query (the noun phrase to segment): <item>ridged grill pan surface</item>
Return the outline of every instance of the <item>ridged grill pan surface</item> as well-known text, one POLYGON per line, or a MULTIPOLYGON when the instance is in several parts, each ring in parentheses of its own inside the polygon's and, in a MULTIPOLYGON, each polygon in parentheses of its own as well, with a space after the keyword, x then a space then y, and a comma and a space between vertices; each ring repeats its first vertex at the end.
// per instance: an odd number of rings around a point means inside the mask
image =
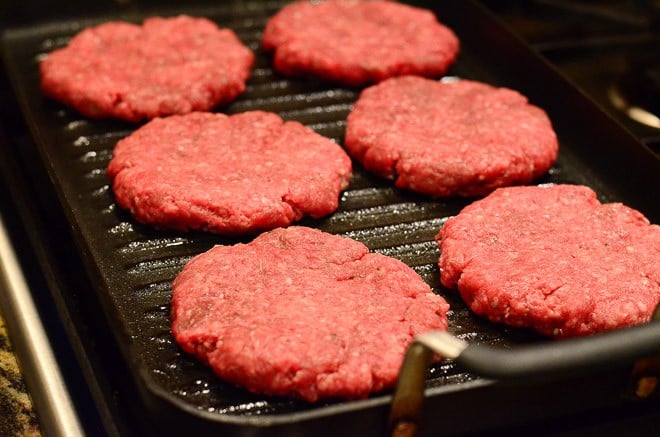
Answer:
MULTIPOLYGON (((119 18, 140 22, 145 14, 60 23, 9 31, 4 36, 5 61, 30 128, 75 234, 89 274, 96 286, 93 292, 106 311, 108 321, 149 407, 164 413, 163 403, 191 422, 267 427, 272 423, 306 421, 379 406, 381 413, 390 393, 353 403, 337 401, 308 404, 300 401, 255 395, 218 380, 208 368, 179 350, 169 331, 171 282, 188 260, 216 244, 231 244, 251 238, 234 239, 201 233, 180 233, 155 230, 139 224, 115 205, 105 172, 115 143, 137 127, 120 121, 90 121, 79 116, 75 111, 43 97, 39 89, 38 60, 49 51, 64 46, 81 27, 119 18)), ((500 28, 485 12, 470 2, 448 1, 433 6, 440 19, 455 30, 462 42, 460 58, 448 74, 517 89, 548 111, 560 137, 560 155, 557 164, 538 183, 577 183, 592 186, 603 201, 624 201, 657 221, 658 213, 649 184, 657 183, 658 165, 650 153, 593 107, 527 47, 500 28), (584 128, 586 122, 602 124, 594 133, 584 128), (634 166, 639 176, 635 181, 624 176, 634 166)), ((393 188, 393 182, 367 174, 356 162, 350 187, 342 194, 338 212, 319 220, 306 219, 299 223, 363 241, 371 250, 403 260, 450 302, 449 332, 470 342, 504 346, 542 340, 528 332, 495 326, 472 315, 455 292, 441 288, 436 264, 439 253, 433 238, 444 222, 473 199, 434 200, 393 188)), ((158 11, 165 16, 181 12, 210 18, 223 27, 230 27, 256 54, 255 66, 245 94, 228 106, 216 109, 229 114, 258 109, 276 112, 285 119, 299 121, 342 145, 347 116, 360 91, 308 78, 285 78, 272 70, 270 56, 259 50, 264 23, 284 2, 233 2, 212 8, 158 11)), ((428 383, 439 397, 446 391, 468 390, 480 381, 448 361, 432 367, 428 383)))

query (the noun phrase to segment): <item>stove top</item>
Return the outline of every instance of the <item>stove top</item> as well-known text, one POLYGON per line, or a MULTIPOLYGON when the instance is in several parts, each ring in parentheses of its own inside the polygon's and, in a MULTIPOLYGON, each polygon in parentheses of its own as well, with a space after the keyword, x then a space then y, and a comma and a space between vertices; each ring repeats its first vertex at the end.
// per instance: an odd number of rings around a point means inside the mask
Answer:
POLYGON ((656 153, 660 153, 660 50, 660 0, 536 0, 530 1, 508 0, 483 0, 485 4, 516 33, 544 56, 550 62, 607 112, 656 153))

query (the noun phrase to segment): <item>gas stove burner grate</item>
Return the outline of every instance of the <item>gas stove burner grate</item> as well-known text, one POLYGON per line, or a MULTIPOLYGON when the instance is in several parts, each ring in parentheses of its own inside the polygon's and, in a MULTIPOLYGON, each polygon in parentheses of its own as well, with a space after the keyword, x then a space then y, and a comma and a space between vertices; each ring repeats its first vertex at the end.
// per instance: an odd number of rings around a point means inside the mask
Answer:
POLYGON ((629 62, 628 69, 618 81, 609 88, 608 95, 614 107, 623 112, 632 119, 648 126, 660 129, 660 56, 629 62))

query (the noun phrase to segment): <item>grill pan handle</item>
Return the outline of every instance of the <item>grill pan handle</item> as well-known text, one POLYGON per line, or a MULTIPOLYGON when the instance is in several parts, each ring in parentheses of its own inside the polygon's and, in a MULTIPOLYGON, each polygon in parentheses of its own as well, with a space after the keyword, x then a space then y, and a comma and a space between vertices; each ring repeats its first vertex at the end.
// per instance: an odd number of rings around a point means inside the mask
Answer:
POLYGON ((389 419, 393 436, 411 436, 416 434, 421 420, 421 407, 423 402, 426 372, 435 354, 453 360, 464 369, 484 377, 502 380, 556 377, 589 372, 619 365, 633 364, 637 360, 652 357, 660 357, 660 307, 657 307, 651 323, 590 336, 506 349, 480 345, 470 344, 443 331, 434 331, 417 336, 406 353, 393 399, 389 419))
POLYGON ((526 346, 509 350, 478 345, 469 345, 454 359, 460 366, 479 375, 496 379, 533 378, 580 373, 620 365, 631 364, 636 360, 660 354, 660 322, 656 321, 649 324, 582 338, 545 343, 540 345, 526 346))

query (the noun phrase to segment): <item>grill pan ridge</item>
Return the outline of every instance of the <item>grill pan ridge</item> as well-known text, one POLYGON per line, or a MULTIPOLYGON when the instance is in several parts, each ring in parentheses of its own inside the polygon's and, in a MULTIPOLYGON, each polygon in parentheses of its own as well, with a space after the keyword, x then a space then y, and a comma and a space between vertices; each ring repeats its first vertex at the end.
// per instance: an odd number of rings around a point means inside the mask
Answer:
MULTIPOLYGON (((274 423, 304 421, 380 406, 380 417, 390 393, 351 403, 333 401, 309 404, 300 401, 255 395, 218 380, 207 367, 178 349, 169 331, 171 282, 188 260, 216 245, 250 241, 250 237, 235 239, 195 232, 183 233, 155 230, 134 221, 127 212, 116 208, 105 172, 115 143, 137 127, 123 122, 85 120, 75 112, 43 97, 39 90, 38 61, 46 52, 63 46, 82 25, 76 22, 5 33, 3 40, 6 64, 32 133, 77 238, 89 275, 97 285, 93 292, 106 311, 108 321, 148 405, 166 403, 187 420, 209 426, 228 423, 266 427, 274 423)), ((450 303, 449 332, 472 343, 505 346, 543 340, 527 331, 495 326, 472 315, 455 292, 441 288, 436 264, 439 253, 433 238, 444 222, 473 199, 434 200, 394 188, 392 182, 370 175, 354 162, 354 174, 347 190, 342 194, 338 211, 321 220, 306 219, 298 223, 360 240, 372 250, 404 261, 450 303)), ((656 220, 658 215, 647 189, 630 181, 624 182, 604 164, 591 164, 592 146, 584 152, 584 133, 576 133, 551 104, 551 97, 537 93, 526 75, 537 76, 532 68, 548 68, 530 53, 531 70, 512 77, 510 67, 496 66, 481 59, 484 48, 475 42, 476 25, 461 25, 461 15, 482 21, 482 34, 502 32, 481 9, 469 2, 446 1, 447 15, 439 5, 438 17, 455 29, 463 45, 458 61, 448 74, 515 88, 528 95, 532 102, 547 109, 560 137, 560 160, 539 183, 578 183, 592 186, 604 201, 624 201, 656 220)), ((342 145, 346 118, 360 91, 308 78, 284 78, 272 70, 270 57, 260 51, 259 44, 266 20, 286 2, 248 2, 233 6, 182 12, 209 17, 223 27, 231 27, 256 54, 256 63, 245 93, 233 103, 218 110, 229 114, 258 109, 276 112, 285 119, 300 121, 342 145)), ((484 382, 447 361, 431 367, 428 385, 433 393, 468 389, 484 382)), ((632 157, 620 159, 623 166, 633 158, 643 162, 642 180, 657 182, 657 161, 635 150, 632 157)), ((633 141, 624 132, 611 140, 633 141)), ((606 145, 601 150, 607 163, 609 150, 606 145)), ((557 82, 555 72, 544 73, 557 82)), ((139 22, 144 16, 128 18, 139 22)))

